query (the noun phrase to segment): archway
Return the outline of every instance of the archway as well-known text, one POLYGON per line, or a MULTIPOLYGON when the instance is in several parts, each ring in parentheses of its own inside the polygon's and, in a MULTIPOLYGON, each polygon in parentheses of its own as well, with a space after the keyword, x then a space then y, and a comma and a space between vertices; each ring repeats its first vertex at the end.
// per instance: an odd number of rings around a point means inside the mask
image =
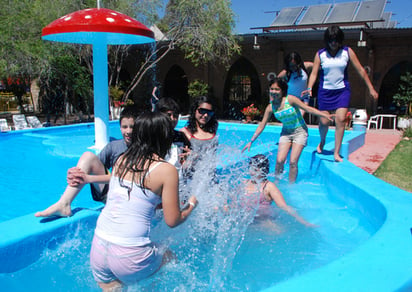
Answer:
POLYGON ((225 118, 235 119, 239 120, 243 118, 243 116, 240 111, 246 105, 253 103, 257 105, 261 103, 261 88, 258 75, 256 70, 252 63, 242 56, 231 67, 225 82, 224 95, 224 110, 223 114, 225 118))
POLYGON ((412 62, 408 61, 404 61, 395 65, 388 71, 383 79, 382 84, 380 88, 379 94, 378 107, 377 109, 379 114, 379 112, 400 114, 404 112, 404 109, 398 107, 393 101, 393 96, 397 93, 400 81, 400 77, 407 72, 412 72, 412 62))
POLYGON ((181 67, 177 65, 173 65, 168 72, 165 79, 164 84, 163 96, 172 98, 179 104, 182 113, 188 113, 190 106, 190 98, 188 94, 188 82, 187 77, 184 71, 181 67))

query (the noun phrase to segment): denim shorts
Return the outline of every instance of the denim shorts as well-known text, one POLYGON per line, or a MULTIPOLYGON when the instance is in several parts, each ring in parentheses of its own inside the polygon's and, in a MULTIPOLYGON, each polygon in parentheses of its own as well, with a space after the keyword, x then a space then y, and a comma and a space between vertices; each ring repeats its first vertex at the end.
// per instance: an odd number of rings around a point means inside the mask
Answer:
POLYGON ((145 246, 127 247, 114 244, 102 239, 95 235, 93 239, 90 255, 90 260, 93 276, 97 282, 109 283, 115 280, 118 280, 126 285, 131 285, 149 276, 154 273, 160 268, 162 261, 162 256, 154 245, 150 244, 145 246))
POLYGON ((297 127, 299 128, 288 130, 290 129, 282 129, 281 135, 279 140, 279 144, 284 143, 294 143, 299 144, 305 146, 307 145, 308 133, 308 129, 305 127, 297 127))

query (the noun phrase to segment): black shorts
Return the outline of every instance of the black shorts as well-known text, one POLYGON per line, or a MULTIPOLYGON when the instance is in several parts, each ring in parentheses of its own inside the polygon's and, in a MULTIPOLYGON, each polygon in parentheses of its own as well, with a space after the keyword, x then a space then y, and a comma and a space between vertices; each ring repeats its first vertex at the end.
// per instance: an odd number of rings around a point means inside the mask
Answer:
MULTIPOLYGON (((106 203, 107 195, 109 187, 109 184, 105 184, 102 191, 100 191, 100 189, 95 188, 94 184, 91 183, 90 185, 92 197, 94 201, 96 201, 106 203)), ((105 170, 106 174, 110 173, 107 169, 105 170)))

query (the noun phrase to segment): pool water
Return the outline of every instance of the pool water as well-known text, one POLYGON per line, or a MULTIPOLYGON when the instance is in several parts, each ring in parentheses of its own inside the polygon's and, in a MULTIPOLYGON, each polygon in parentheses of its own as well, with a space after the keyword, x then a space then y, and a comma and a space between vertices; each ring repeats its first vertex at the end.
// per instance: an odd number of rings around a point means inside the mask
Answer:
MULTIPOLYGON (((57 200, 65 190, 67 169, 76 165, 78 159, 83 152, 93 145, 93 127, 64 127, 60 130, 56 128, 33 131, 22 131, 18 134, 12 135, 2 135, 0 139, 0 151, 3 157, 0 172, 0 192, 9 199, 3 199, 0 205, 0 222, 38 211, 43 209, 57 200)), ((99 206, 90 200, 90 190, 87 186, 78 196, 76 201, 79 205, 92 207, 99 206)), ((113 131, 116 138, 121 138, 120 131, 113 131)), ((117 123, 112 126, 119 128, 117 123)))
MULTIPOLYGON (((204 220, 208 215, 198 213, 206 211, 200 207, 186 223, 172 230, 158 222, 153 231, 153 237, 167 243, 176 254, 178 260, 163 267, 157 274, 133 287, 131 291, 209 291, 257 291, 326 264, 347 253, 371 236, 375 228, 342 205, 332 203, 319 180, 315 181, 303 179, 300 184, 290 187, 285 181, 279 185, 285 196, 286 201, 310 222, 317 224, 318 228, 306 228, 282 213, 273 221, 267 220, 251 222, 252 217, 237 221, 221 219, 226 215, 220 210, 216 211, 215 217, 209 218, 203 222, 198 222, 197 215, 204 220), (205 229, 204 223, 213 225, 205 229)), ((39 291, 99 291, 90 272, 89 257, 90 244, 93 234, 93 224, 80 225, 66 237, 64 241, 45 250, 38 261, 19 271, 0 275, 0 286, 9 291, 27 291, 27 280, 32 288, 39 291)))
MULTIPOLYGON (((330 192, 321 174, 312 170, 312 146, 308 146, 299 163, 300 170, 297 184, 289 185, 286 174, 277 184, 287 203, 295 208, 301 216, 318 227, 308 228, 298 223, 285 213, 278 211, 275 218, 254 219, 256 208, 244 208, 243 181, 247 176, 247 160, 239 151, 253 132, 255 128, 221 124, 219 132, 220 145, 219 152, 219 184, 211 184, 209 180, 194 180, 185 187, 198 197, 199 205, 185 223, 173 229, 168 228, 161 220, 156 221, 153 228, 153 239, 170 247, 179 259, 164 266, 158 273, 134 286, 128 291, 254 291, 261 290, 323 266, 348 253, 371 237, 379 226, 355 208, 348 208, 346 202, 339 199, 345 190, 330 192)), ((1 141, 0 150, 9 150, 9 156, 14 162, 7 161, 6 165, 9 171, 3 170, 2 177, 13 174, 20 178, 17 183, 8 181, 2 178, 0 187, 7 193, 17 195, 7 205, 10 210, 1 218, 5 221, 43 209, 58 199, 65 186, 65 173, 67 168, 75 164, 80 154, 93 143, 93 130, 76 129, 76 139, 67 138, 74 135, 70 128, 68 133, 39 131, 1 141)), ((90 271, 89 252, 95 221, 98 215, 98 210, 94 215, 80 221, 64 235, 58 234, 49 238, 48 242, 39 259, 18 270, 0 274, 0 287, 5 291, 26 291, 29 286, 31 290, 44 291, 99 291, 90 271)), ((250 154, 265 153, 270 157, 272 174, 277 148, 276 143, 280 129, 264 132, 250 154)), ((101 204, 91 202, 89 189, 85 188, 75 200, 73 207, 101 208, 101 204)), ((120 138, 117 123, 111 129, 114 137, 120 138)))

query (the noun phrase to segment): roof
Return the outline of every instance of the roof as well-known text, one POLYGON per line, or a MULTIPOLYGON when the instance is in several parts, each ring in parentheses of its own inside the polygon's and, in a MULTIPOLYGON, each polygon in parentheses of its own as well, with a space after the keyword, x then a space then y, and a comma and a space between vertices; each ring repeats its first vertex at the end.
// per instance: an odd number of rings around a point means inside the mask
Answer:
POLYGON ((342 27, 347 27, 386 28, 392 28, 396 26, 396 22, 390 20, 392 12, 384 12, 386 4, 386 0, 368 0, 364 1, 360 1, 331 4, 323 4, 308 6, 291 7, 283 8, 277 15, 270 25, 266 27, 256 27, 251 29, 261 29, 265 32, 284 30, 301 30, 325 28, 331 25, 338 25, 342 27))

